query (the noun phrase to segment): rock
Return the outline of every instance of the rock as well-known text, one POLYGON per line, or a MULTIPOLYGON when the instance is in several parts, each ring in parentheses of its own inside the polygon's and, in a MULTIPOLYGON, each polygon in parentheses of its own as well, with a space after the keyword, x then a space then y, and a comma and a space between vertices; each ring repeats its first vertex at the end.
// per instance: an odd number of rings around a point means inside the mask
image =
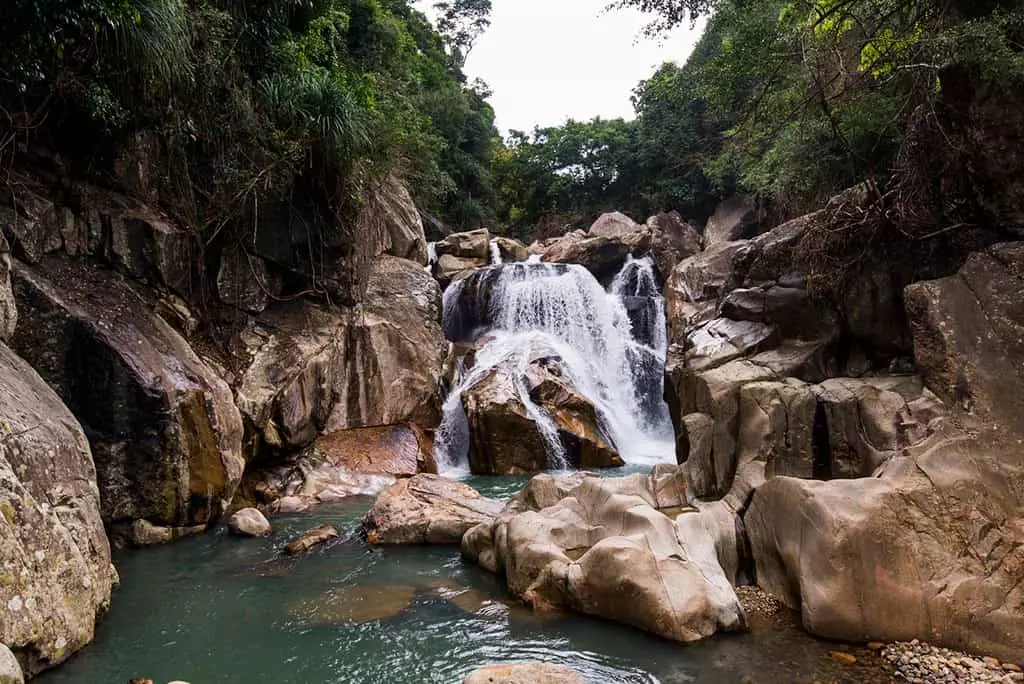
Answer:
POLYGON ((8 244, 0 228, 0 342, 8 340, 14 332, 17 322, 17 309, 10 278, 12 263, 8 244))
POLYGON ((169 527, 157 526, 143 519, 133 521, 131 528, 131 541, 135 546, 142 547, 162 545, 170 543, 178 539, 203 533, 206 529, 206 525, 201 525, 186 527, 169 527))
POLYGON ((566 666, 537 662, 506 665, 492 665, 479 668, 466 677, 462 684, 584 684, 584 680, 577 672, 566 666))
POLYGON ((928 387, 946 403, 972 412, 1017 434, 1024 434, 1024 328, 1024 302, 1019 295, 1024 289, 1024 243, 999 245, 971 255, 958 274, 944 279, 910 285, 904 293, 913 334, 915 361, 928 387))
POLYGON ((412 478, 402 480, 380 494, 362 523, 369 543, 377 545, 427 544, 459 544, 465 531, 477 525, 491 520, 501 511, 502 503, 484 497, 467 485, 433 475, 418 475, 412 478))
POLYGON ((696 464, 701 463, 700 469, 706 468, 712 451, 714 428, 714 419, 706 414, 694 413, 683 417, 680 422, 680 431, 685 437, 686 449, 677 453, 677 460, 680 465, 692 460, 696 464))
POLYGON ((144 518, 158 525, 185 527, 205 524, 223 514, 242 476, 242 422, 230 388, 165 321, 155 315, 142 295, 117 276, 84 263, 51 257, 44 269, 15 264, 15 291, 21 310, 34 321, 32 326, 20 326, 11 343, 64 399, 89 434, 99 482, 103 517, 110 523, 144 518))
POLYGON ((492 237, 492 242, 497 245, 503 262, 524 262, 529 258, 530 252, 527 247, 517 240, 501 236, 492 237))
POLYGON ((444 254, 439 256, 435 269, 435 273, 438 280, 443 284, 447 284, 460 279, 471 273, 476 269, 487 265, 486 262, 482 262, 474 259, 468 259, 456 257, 448 254, 444 254))
POLYGON ((223 303, 253 314, 259 314, 266 309, 272 295, 276 295, 279 288, 272 281, 265 263, 261 258, 249 254, 237 247, 223 251, 216 281, 218 297, 223 303))
POLYGON ((337 502, 352 496, 374 496, 395 483, 395 475, 351 472, 346 468, 333 465, 329 459, 314 454, 309 449, 304 454, 282 465, 246 472, 237 500, 248 505, 259 505, 270 512, 279 513, 301 512, 321 503, 337 502))
POLYGON ((349 586, 330 590, 324 595, 313 600, 304 601, 292 612, 302 623, 313 626, 330 627, 381 621, 394 617, 410 606, 416 594, 416 588, 411 586, 380 585, 382 586, 349 586))
POLYGON ((444 240, 437 242, 435 248, 439 257, 447 255, 471 261, 478 265, 488 265, 490 258, 490 246, 491 234, 485 229, 479 229, 473 231, 449 235, 444 240))
POLYGON ((583 266, 592 273, 597 280, 606 285, 612 281, 629 256, 641 256, 649 250, 651 245, 651 232, 642 227, 639 231, 613 237, 586 237, 570 234, 557 241, 546 250, 542 258, 544 262, 553 263, 578 264, 583 266))
POLYGON ((641 226, 627 216, 619 212, 604 213, 592 224, 588 232, 588 236, 595 237, 620 238, 630 233, 640 230, 641 226))
POLYGON ((24 684, 23 674, 20 665, 12 652, 4 644, 0 643, 0 684, 24 684))
POLYGON ((829 655, 832 660, 844 665, 851 665, 856 664, 857 658, 852 654, 840 651, 832 651, 829 655))
POLYGON ((421 216, 407 188, 395 176, 389 176, 374 193, 371 200, 363 213, 363 220, 373 223, 385 236, 384 247, 386 254, 413 261, 421 265, 427 265, 427 241, 421 216))
POLYGON ((740 357, 750 355, 777 345, 779 341, 775 327, 762 323, 732 320, 727 318, 717 318, 693 329, 686 337, 686 365, 689 371, 697 373, 715 368, 740 357))
POLYGON ((963 436, 954 433, 939 435, 888 463, 875 478, 818 482, 777 476, 758 489, 744 518, 756 564, 758 584, 790 607, 801 611, 804 627, 817 636, 845 641, 926 639, 948 646, 1010 659, 1020 654, 1024 636, 1021 570, 1024 566, 1024 495, 1018 485, 1024 472, 1024 458, 1018 445, 1001 446, 999 435, 963 436))
POLYGON ((719 630, 743 629, 746 621, 730 583, 718 563, 713 539, 696 526, 681 536, 672 520, 657 509, 661 503, 679 505, 682 494, 676 487, 672 495, 659 501, 664 481, 653 474, 616 478, 583 477, 579 485, 558 503, 539 511, 507 511, 492 523, 474 528, 463 538, 463 555, 504 575, 510 592, 538 612, 565 608, 630 624, 675 641, 687 642, 707 637, 719 630))
POLYGON ((731 242, 742 239, 753 237, 758 228, 757 217, 757 203, 753 197, 745 195, 739 195, 728 198, 720 204, 708 221, 704 234, 705 245, 709 248, 713 245, 731 242))
MULTIPOLYGON (((100 496, 88 443, 78 422, 54 392, 29 365, 0 342, 0 615, 0 642, 19 655, 26 675, 33 676, 64 661, 92 641, 95 623, 107 610, 116 576, 111 563, 110 549, 100 514, 100 496)), ((0 647, 0 681, 13 670, 7 648, 0 647)))
POLYGON ((307 531, 291 542, 285 547, 284 554, 291 556, 305 554, 314 548, 340 537, 337 530, 333 525, 326 524, 307 531))
POLYGON ((814 435, 818 405, 816 394, 808 384, 792 378, 781 381, 757 382, 745 385, 740 389, 737 449, 739 464, 757 461, 765 463, 767 478, 784 475, 806 478, 823 477, 822 466, 815 461, 814 435))
POLYGON ((401 476, 411 476, 421 472, 436 473, 437 467, 432 454, 432 445, 428 436, 415 424, 396 425, 346 430, 319 437, 311 446, 310 463, 319 465, 324 464, 354 473, 370 473, 401 476))
POLYGON ((668 277, 679 262, 700 252, 702 248, 702 241, 699 231, 683 219, 677 211, 667 212, 650 217, 645 224, 652 234, 651 255, 660 275, 664 278, 668 277))
POLYGON ((74 226, 74 216, 36 192, 22 189, 14 200, 14 207, 0 207, 0 228, 10 241, 20 259, 33 263, 37 262, 47 254, 60 250, 64 244, 60 228, 69 221, 74 226))
POLYGON ((752 321, 771 325, 777 329, 783 337, 806 340, 833 339, 838 337, 838 324, 833 313, 811 299, 805 289, 774 285, 764 288, 734 289, 726 295, 720 307, 721 316, 739 321, 752 321))
POLYGON ((271 525, 262 512, 254 508, 245 508, 233 514, 229 521, 229 529, 232 534, 239 536, 260 537, 269 536, 272 531, 271 525))
POLYGON ((681 343, 690 329, 704 317, 713 317, 719 296, 724 294, 733 275, 733 257, 745 246, 744 242, 711 245, 707 250, 682 261, 674 268, 667 280, 665 288, 666 312, 671 342, 681 343))

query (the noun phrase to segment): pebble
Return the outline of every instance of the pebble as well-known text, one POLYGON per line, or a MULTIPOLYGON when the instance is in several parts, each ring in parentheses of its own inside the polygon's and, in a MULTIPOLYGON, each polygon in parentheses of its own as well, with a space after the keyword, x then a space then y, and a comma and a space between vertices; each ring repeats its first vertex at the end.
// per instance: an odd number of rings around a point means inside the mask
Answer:
MULTIPOLYGON (((1006 683, 1024 680, 1024 676, 1011 663, 1009 669, 997 659, 989 656, 973 657, 967 654, 943 648, 935 647, 915 640, 910 642, 890 644, 881 649, 881 657, 893 666, 896 679, 919 684, 971 684, 1006 683), (1014 678, 1020 676, 1020 680, 1014 678)), ((870 649, 876 644, 869 644, 870 649)))
POLYGON ((845 665, 852 665, 857 662, 857 658, 853 654, 838 651, 830 652, 830 657, 835 661, 845 665))

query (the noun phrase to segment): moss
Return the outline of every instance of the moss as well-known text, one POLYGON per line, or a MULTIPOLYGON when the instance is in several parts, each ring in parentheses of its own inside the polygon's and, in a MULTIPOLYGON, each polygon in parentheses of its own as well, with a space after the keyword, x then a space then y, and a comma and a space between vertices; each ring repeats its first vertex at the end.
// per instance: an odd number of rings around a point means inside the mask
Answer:
POLYGON ((0 513, 10 526, 16 525, 17 519, 17 513, 11 502, 6 499, 0 499, 0 513))

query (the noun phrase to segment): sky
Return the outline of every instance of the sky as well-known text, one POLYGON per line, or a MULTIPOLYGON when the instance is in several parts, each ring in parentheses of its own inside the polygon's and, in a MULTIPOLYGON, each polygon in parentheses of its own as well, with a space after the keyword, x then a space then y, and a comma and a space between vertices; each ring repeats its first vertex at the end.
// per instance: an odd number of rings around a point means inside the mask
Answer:
MULTIPOLYGON (((471 52, 465 70, 470 79, 481 78, 494 90, 490 101, 495 110, 497 127, 505 134, 511 129, 530 131, 537 125, 546 126, 562 124, 567 118, 588 120, 594 117, 632 119, 634 114, 630 99, 633 89, 665 61, 684 62, 700 36, 702 25, 692 30, 687 24, 659 41, 642 37, 640 32, 650 19, 636 10, 604 11, 610 0, 493 0, 492 24, 471 52)), ((416 5, 430 16, 433 0, 422 0, 416 5)))

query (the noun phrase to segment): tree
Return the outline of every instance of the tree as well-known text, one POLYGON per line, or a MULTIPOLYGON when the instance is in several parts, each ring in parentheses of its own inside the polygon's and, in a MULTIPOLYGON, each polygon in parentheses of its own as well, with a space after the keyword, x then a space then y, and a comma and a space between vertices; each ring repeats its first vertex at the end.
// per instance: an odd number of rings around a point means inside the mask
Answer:
POLYGON ((492 6, 491 0, 455 0, 451 2, 439 2, 433 6, 439 12, 438 27, 450 49, 453 61, 458 68, 463 67, 477 40, 491 24, 490 17, 492 6))

